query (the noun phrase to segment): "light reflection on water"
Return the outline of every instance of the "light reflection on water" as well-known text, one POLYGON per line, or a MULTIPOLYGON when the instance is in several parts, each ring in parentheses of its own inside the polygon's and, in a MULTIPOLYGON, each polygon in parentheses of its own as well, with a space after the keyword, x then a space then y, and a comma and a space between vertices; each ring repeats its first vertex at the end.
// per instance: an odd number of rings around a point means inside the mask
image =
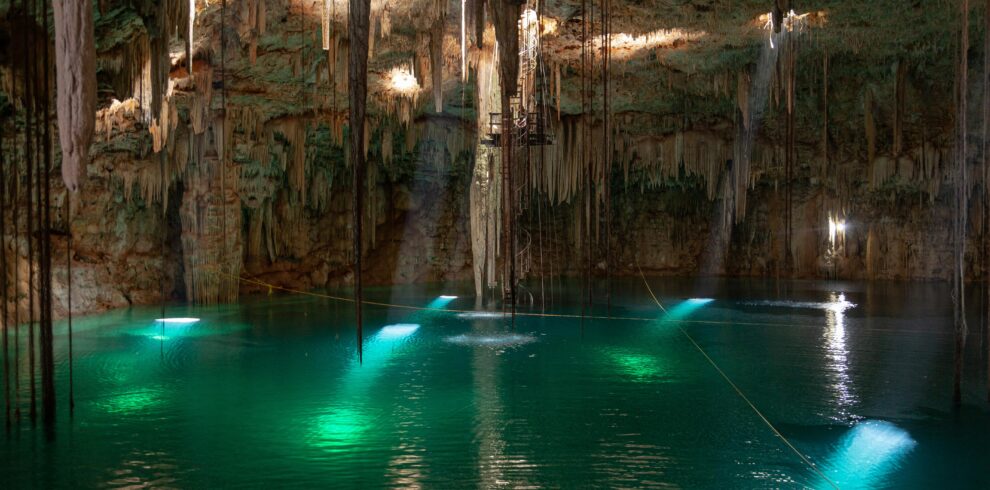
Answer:
POLYGON ((834 418, 842 421, 852 416, 852 410, 859 401, 850 375, 849 354, 846 344, 846 334, 845 311, 852 306, 846 299, 844 294, 832 292, 828 303, 831 307, 825 309, 826 325, 824 331, 826 354, 826 372, 829 378, 830 388, 833 392, 835 400, 837 414, 834 418))
MULTIPOLYGON (((4 473, 20 488, 45 471, 54 487, 136 485, 200 488, 215 484, 324 487, 674 487, 693 488, 816 487, 816 476, 789 452, 674 327, 685 328, 792 442, 838 480, 871 482, 877 487, 924 488, 943 481, 931 470, 952 463, 962 476, 946 483, 984 482, 985 454, 941 434, 959 426, 979 442, 990 438, 990 418, 983 410, 955 421, 943 415, 942 378, 950 379, 951 337, 898 334, 902 324, 924 333, 909 315, 871 314, 869 305, 856 310, 821 305, 867 304, 863 294, 845 291, 793 301, 738 308, 740 298, 705 290, 717 302, 677 301, 693 291, 660 296, 672 313, 653 322, 588 321, 518 317, 514 326, 487 318, 439 312, 369 311, 364 363, 357 362, 352 326, 328 305, 294 298, 235 309, 182 311, 203 320, 163 344, 147 337, 159 312, 106 326, 91 324, 76 337, 76 415, 71 422, 65 416, 52 454, 74 465, 51 469, 32 437, 7 444, 0 455, 14 470, 4 473), (664 323, 663 318, 731 320, 723 323, 664 323)), ((617 314, 642 315, 656 309, 644 294, 639 303, 614 306, 617 314)), ((64 358, 60 358, 58 389, 65 393, 64 358)), ((421 305, 438 297, 424 294, 421 305)))

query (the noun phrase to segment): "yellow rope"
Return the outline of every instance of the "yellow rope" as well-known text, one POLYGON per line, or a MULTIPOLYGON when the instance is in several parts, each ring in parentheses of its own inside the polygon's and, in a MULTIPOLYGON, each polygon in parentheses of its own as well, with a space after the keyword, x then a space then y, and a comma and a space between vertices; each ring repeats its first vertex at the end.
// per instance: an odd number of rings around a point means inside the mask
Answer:
MULTIPOLYGON (((678 325, 680 331, 705 358, 718 373, 780 440, 821 477, 834 488, 839 489, 839 486, 826 475, 782 434, 728 376, 684 328, 678 325)), ((317 293, 278 286, 256 279, 235 276, 216 269, 211 268, 203 270, 266 288, 270 295, 273 290, 277 290, 309 296, 346 302, 354 302, 353 298, 317 293)), ((630 317, 612 317, 569 314, 515 312, 517 316, 532 317, 541 317, 638 321, 651 322, 658 320, 654 318, 630 317)), ((372 301, 362 301, 366 305, 421 311, 431 311, 451 313, 489 313, 496 314, 500 312, 412 306, 372 301)), ((796 326, 787 324, 753 323, 718 321, 669 319, 664 321, 677 324, 684 323, 721 324, 771 326, 796 326)), ((668 310, 662 305, 650 286, 640 267, 639 272, 650 295, 659 308, 667 315, 668 310)))
MULTIPOLYGON (((276 290, 313 297, 353 303, 353 298, 317 293, 278 286, 256 279, 237 276, 226 273, 215 267, 200 267, 203 271, 220 275, 264 288, 269 296, 276 290)), ((572 314, 521 312, 516 311, 515 315, 526 317, 541 317, 579 319, 633 321, 641 322, 655 322, 657 318, 622 316, 601 316, 572 314)), ((694 324, 746 326, 807 328, 807 325, 799 324, 763 322, 748 322, 717 320, 664 319, 665 322, 677 324, 694 324)), ((362 304, 388 308, 454 313, 510 315, 502 311, 490 311, 425 307, 370 301, 364 300, 362 304)), ((878 331, 883 332, 939 334, 951 335, 953 332, 936 332, 867 328, 862 331, 878 331)), ((651 295, 663 312, 668 313, 650 289, 651 295)), ((644 283, 649 286, 644 277, 644 283)))
POLYGON ((649 293, 655 302, 664 313, 668 313, 664 307, 659 301, 653 292, 646 279, 638 262, 637 263, 637 267, 642 279, 646 285, 649 293))
MULTIPOLYGON (((834 488, 839 490, 839 486, 827 476, 783 435, 727 375, 707 353, 684 328, 679 325, 677 327, 681 332, 705 358, 711 365, 732 388, 751 408, 756 414, 785 445, 789 448, 805 463, 834 488)), ((648 281, 643 276, 643 281, 649 292, 658 306, 664 311, 667 312, 652 291, 648 281)))
MULTIPOLYGON (((255 279, 235 276, 219 270, 212 270, 202 269, 207 271, 266 288, 270 291, 275 290, 314 297, 345 302, 354 302, 353 298, 317 293, 278 286, 255 279)), ((363 300, 362 304, 388 308, 394 308, 421 311, 430 311, 452 313, 465 313, 472 314, 485 313, 509 315, 509 313, 501 312, 460 309, 415 306, 363 300)), ((564 314, 521 312, 516 312, 515 316, 536 317, 550 317, 559 318, 617 320, 651 322, 657 318, 592 316, 575 314, 564 314)))

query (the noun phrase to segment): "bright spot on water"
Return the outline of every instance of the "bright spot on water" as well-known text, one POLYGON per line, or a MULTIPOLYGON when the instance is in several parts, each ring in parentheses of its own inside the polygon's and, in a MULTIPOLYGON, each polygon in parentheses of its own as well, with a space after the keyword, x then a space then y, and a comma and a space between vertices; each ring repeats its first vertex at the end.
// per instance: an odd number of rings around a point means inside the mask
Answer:
POLYGON ((167 340, 169 339, 169 337, 160 335, 155 335, 151 337, 152 339, 160 341, 167 340))
POLYGON ((714 299, 710 298, 690 298, 686 301, 688 301, 695 304, 706 304, 714 301, 714 299))
MULTIPOLYGON (((888 422, 872 420, 868 420, 855 425, 840 441, 835 451, 824 465, 825 474, 841 488, 872 488, 884 481, 888 475, 898 468, 902 460, 917 444, 906 431, 888 422)), ((823 482, 817 488, 832 488, 827 483, 823 482)))
POLYGON ((377 338, 387 340, 401 339, 407 337, 420 328, 421 324, 395 324, 391 325, 388 325, 382 328, 376 335, 377 338))
POLYGON ((769 300, 745 302, 744 305, 788 308, 813 309, 825 310, 840 313, 857 306, 857 305, 845 299, 844 295, 840 294, 837 301, 816 302, 804 301, 785 301, 769 300))
POLYGON ((451 300, 456 299, 459 297, 456 295, 440 295, 439 298, 442 299, 447 299, 451 300))
POLYGON ((463 319, 499 319, 504 317, 505 315, 501 313, 497 312, 489 312, 480 311, 476 312, 469 312, 461 313, 457 314, 457 317, 463 319))
POLYGON ((491 334, 463 334, 445 338, 445 341, 456 344, 463 345, 478 346, 505 347, 521 345, 533 342, 537 339, 530 335, 493 333, 491 334))
POLYGON ((172 317, 168 318, 162 318, 156 319, 156 322, 168 324, 190 324, 195 323, 200 321, 200 318, 180 317, 172 317))

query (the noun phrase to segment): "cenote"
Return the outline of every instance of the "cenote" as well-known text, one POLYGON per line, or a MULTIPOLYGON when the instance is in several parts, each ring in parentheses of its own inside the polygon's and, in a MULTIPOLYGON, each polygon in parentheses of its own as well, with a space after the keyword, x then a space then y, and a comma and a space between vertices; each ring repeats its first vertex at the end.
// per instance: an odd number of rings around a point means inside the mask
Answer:
MULTIPOLYGON (((944 287, 826 282, 665 280, 651 281, 668 314, 661 314, 638 281, 618 281, 612 315, 643 320, 580 319, 521 315, 542 310, 523 306, 514 323, 499 313, 469 314, 442 310, 475 310, 474 298, 459 296, 430 311, 367 307, 363 362, 359 363, 350 304, 302 295, 245 298, 240 305, 200 307, 168 306, 169 316, 199 318, 196 323, 160 324, 160 309, 137 307, 76 319, 74 341, 75 412, 58 418, 53 441, 24 423, 3 443, 4 476, 12 486, 209 488, 237 486, 529 487, 834 488, 789 447, 789 443, 840 488, 986 487, 990 454, 983 449, 990 432, 990 414, 981 402, 978 353, 966 369, 973 374, 962 409, 952 411, 947 389, 952 373, 952 321, 922 305, 945 303, 944 287), (747 399, 722 377, 705 355, 710 357, 747 399), (702 290, 710 300, 689 299, 702 290)), ((368 299, 428 307, 443 293, 470 291, 470 285, 369 288, 368 299)), ((66 404, 67 376, 63 323, 56 342, 58 403, 66 404)), ((561 302, 551 312, 580 315, 581 305, 561 302)), ((564 284, 569 296, 581 290, 564 284)))
POLYGON ((0 0, 0 490, 39 488, 377 488, 990 489, 990 0, 0 0))

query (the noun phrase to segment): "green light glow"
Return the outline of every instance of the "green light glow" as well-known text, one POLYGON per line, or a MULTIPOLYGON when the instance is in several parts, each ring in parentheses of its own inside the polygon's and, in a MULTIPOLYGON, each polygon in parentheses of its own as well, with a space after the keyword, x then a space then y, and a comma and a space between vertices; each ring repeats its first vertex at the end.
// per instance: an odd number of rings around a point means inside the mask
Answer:
MULTIPOLYGON (((355 359, 344 374, 339 389, 334 396, 335 400, 352 400, 359 401, 365 399, 369 390, 393 357, 415 334, 420 327, 420 323, 401 323, 384 326, 370 338, 364 349, 363 364, 355 359)), ((371 418, 366 414, 366 408, 358 402, 355 406, 332 406, 314 415, 309 416, 305 441, 310 446, 333 452, 342 451, 358 443, 365 435, 371 418)))
POLYGON ((345 451, 359 442, 369 425, 369 417, 356 408, 352 407, 342 407, 333 409, 314 418, 313 423, 306 437, 308 445, 330 452, 338 452, 345 451))
POLYGON ((612 351, 608 353, 608 357, 616 366, 619 372, 637 382, 649 382, 665 376, 666 371, 657 357, 641 353, 624 350, 620 351, 612 351))
POLYGON ((162 404, 163 400, 161 392, 155 389, 147 389, 138 391, 118 394, 94 402, 97 407, 105 413, 117 415, 136 413, 152 409, 162 404))

